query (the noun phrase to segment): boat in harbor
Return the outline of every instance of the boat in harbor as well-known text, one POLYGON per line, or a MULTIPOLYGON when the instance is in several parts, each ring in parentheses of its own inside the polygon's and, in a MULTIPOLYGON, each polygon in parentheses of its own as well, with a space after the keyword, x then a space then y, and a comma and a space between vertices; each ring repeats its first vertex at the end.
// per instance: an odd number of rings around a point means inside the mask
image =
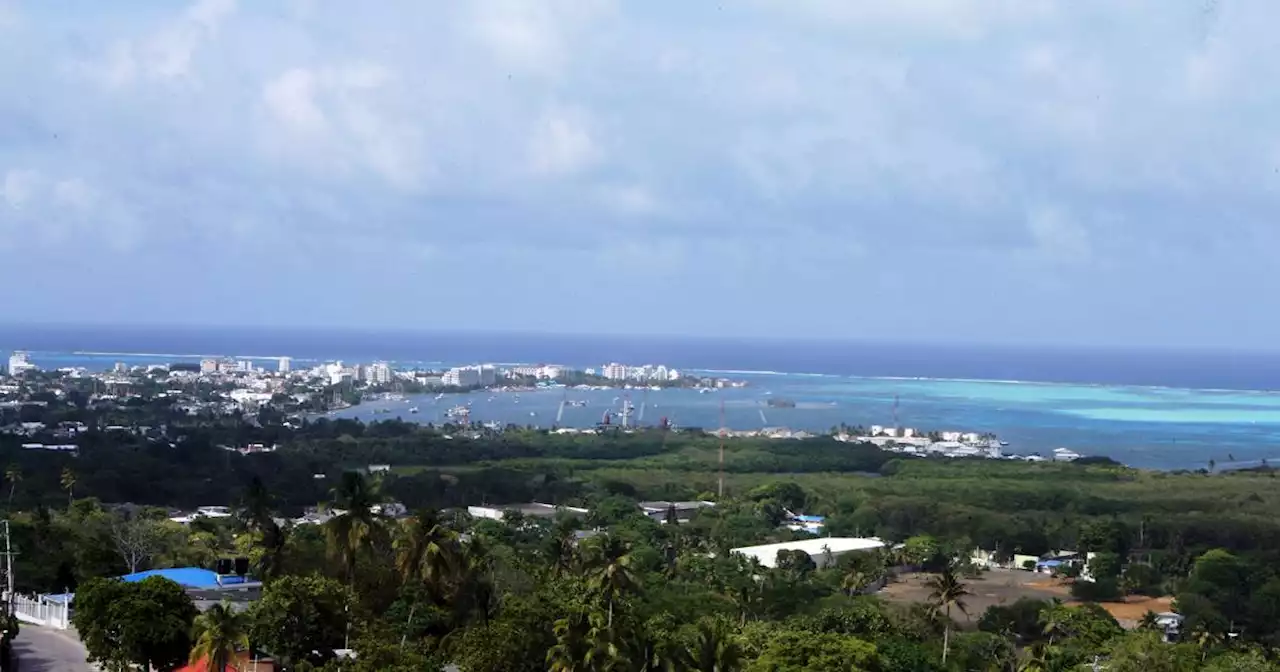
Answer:
POLYGON ((419 412, 419 408, 416 406, 414 406, 409 409, 409 413, 413 414, 417 414, 419 412))

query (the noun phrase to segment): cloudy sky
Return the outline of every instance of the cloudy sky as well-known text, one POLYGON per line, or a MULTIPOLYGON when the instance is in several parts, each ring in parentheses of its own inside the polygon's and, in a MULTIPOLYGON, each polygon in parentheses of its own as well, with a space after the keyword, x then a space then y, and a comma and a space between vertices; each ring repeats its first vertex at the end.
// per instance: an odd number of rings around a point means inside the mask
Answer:
POLYGON ((887 4, 841 0, 519 0, 342 2, 317 0, 196 1, 0 0, 0 280, 7 288, 3 321, 461 328, 1011 342, 1269 347, 1280 337, 1274 259, 1280 247, 1280 40, 1280 6, 1270 0, 901 0, 887 4))

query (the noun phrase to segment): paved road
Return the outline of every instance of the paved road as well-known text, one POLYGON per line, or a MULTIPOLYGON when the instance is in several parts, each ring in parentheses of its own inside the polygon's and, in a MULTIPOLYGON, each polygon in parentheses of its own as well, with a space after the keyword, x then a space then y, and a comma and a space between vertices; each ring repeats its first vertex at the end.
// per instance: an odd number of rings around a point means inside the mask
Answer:
POLYGON ((13 643, 13 652, 18 663, 17 672, 91 672, 95 669, 86 662, 86 650, 71 634, 24 623, 20 627, 18 636, 13 643))

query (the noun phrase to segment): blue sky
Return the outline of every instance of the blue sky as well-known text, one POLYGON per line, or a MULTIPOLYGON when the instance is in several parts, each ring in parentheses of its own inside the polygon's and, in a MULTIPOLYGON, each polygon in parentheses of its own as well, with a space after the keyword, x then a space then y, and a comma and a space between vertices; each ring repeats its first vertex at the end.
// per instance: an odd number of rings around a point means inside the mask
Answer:
POLYGON ((1280 197, 1280 42, 1272 37, 1280 12, 1275 2, 940 0, 858 3, 841 0, 738 0, 730 2, 571 0, 388 1, 361 5, 317 0, 150 2, 0 0, 0 279, 7 287, 4 321, 297 325, 850 338, 1270 348, 1280 332, 1273 305, 1280 197))

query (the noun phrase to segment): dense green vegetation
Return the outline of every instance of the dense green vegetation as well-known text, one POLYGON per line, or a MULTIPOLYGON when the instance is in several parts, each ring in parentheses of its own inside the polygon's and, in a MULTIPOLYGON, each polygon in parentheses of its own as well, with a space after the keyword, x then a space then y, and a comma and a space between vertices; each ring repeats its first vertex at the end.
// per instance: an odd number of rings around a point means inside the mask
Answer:
MULTIPOLYGON (((696 431, 557 435, 522 428, 424 427, 398 422, 313 421, 288 428, 264 410, 255 423, 226 417, 192 417, 145 405, 108 411, 128 432, 92 429, 78 438, 79 455, 18 448, 36 437, 0 439, 20 591, 78 591, 76 615, 104 663, 168 665, 194 649, 207 656, 243 647, 242 638, 299 668, 328 665, 348 640, 359 656, 344 669, 425 669, 452 662, 467 670, 715 669, 720 670, 1069 670, 1102 657, 1112 670, 1265 669, 1280 632, 1280 497, 1271 471, 1230 474, 1140 472, 1111 464, 1036 464, 967 460, 902 459, 871 447, 820 439, 801 441, 734 439, 726 442, 725 498, 681 525, 663 525, 640 514, 635 500, 716 499, 719 439, 696 431), (1102 610, 1032 601, 1005 606, 965 618, 966 569, 950 564, 978 546, 1004 557, 1066 549, 1097 553, 1089 568, 1099 581, 1076 590, 1085 601, 1129 593, 1174 595, 1188 634, 1183 644, 1166 644, 1145 629, 1127 634, 1102 610), (245 553, 268 583, 265 598, 242 617, 222 613, 204 620, 193 640, 194 613, 161 599, 165 591, 93 580, 147 567, 202 565, 232 553, 245 553), (802 535, 778 527, 787 510, 825 515, 831 535, 875 536, 907 543, 901 554, 822 569, 795 557, 774 570, 751 567, 725 550, 802 535), (516 503, 532 500, 589 507, 585 521, 474 521, 439 510, 479 503, 516 503), (932 604, 892 604, 858 592, 903 563, 934 572, 932 604), (170 639, 123 628, 95 630, 94 623, 123 621, 129 608, 167 612, 175 625, 170 639), (167 522, 167 507, 241 505, 236 521, 167 522), (281 525, 272 518, 326 501, 349 513, 322 525, 281 525), (398 522, 373 514, 374 503, 397 500, 422 513, 398 522), (278 443, 277 452, 243 455, 218 447, 278 443), (388 463, 393 470, 372 480, 351 471, 388 463), (601 532, 580 542, 573 530, 601 532)), ((103 427, 94 412, 54 405, 40 410, 103 427)))

